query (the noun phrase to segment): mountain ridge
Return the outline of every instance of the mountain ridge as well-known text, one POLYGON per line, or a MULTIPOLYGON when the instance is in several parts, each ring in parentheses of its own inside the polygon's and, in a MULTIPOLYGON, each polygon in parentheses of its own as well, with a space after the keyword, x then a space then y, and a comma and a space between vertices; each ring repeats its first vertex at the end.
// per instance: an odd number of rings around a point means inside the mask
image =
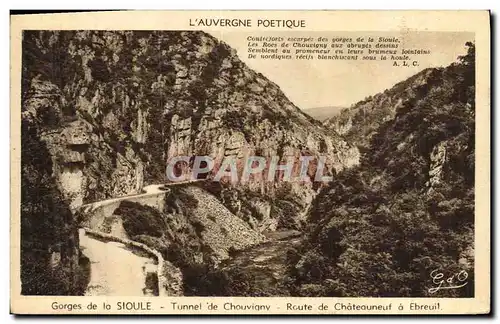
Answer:
POLYGON ((369 140, 371 134, 386 121, 394 118, 397 110, 407 101, 418 96, 420 91, 425 91, 425 87, 432 87, 430 83, 443 68, 426 68, 404 80, 397 83, 392 87, 374 95, 371 95, 347 108, 341 110, 339 114, 324 121, 323 124, 332 129, 343 136, 349 141, 362 149, 369 145, 369 140))
POLYGON ((360 109, 367 108, 367 117, 345 127, 344 132, 363 151, 360 165, 338 174, 336 180, 316 196, 309 211, 306 238, 301 247, 289 252, 290 271, 292 294, 300 296, 371 297, 474 297, 475 159, 475 44, 468 41, 466 54, 458 57, 457 61, 444 68, 428 69, 393 87, 388 96, 382 93, 356 105, 350 110, 344 111, 344 119, 338 119, 336 127, 357 117, 360 109), (431 289, 433 269, 440 269, 446 277, 459 272, 467 279, 462 288, 449 290, 431 289), (368 130, 357 134, 352 130, 364 128, 368 130), (394 106, 384 107, 384 103, 392 102, 394 106))

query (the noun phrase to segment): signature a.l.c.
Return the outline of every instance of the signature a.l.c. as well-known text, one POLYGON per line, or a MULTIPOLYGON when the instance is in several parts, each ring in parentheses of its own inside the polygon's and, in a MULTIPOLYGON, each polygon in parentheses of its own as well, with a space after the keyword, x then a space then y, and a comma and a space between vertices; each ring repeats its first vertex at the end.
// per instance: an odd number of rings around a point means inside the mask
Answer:
POLYGON ((451 276, 445 279, 444 278, 444 274, 438 269, 434 269, 430 274, 433 282, 436 286, 428 289, 429 294, 433 294, 442 289, 456 289, 461 288, 468 284, 467 280, 468 276, 467 271, 463 270, 457 273, 455 273, 451 276))

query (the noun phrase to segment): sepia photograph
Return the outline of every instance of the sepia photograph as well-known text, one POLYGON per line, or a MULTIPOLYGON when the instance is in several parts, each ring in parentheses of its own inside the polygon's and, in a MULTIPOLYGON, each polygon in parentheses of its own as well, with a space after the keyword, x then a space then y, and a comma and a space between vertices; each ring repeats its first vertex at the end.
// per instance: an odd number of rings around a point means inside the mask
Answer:
MULTIPOLYGON (((293 298, 359 298, 363 297, 436 299, 441 298, 473 299, 477 296, 477 281, 484 280, 477 271, 477 155, 489 152, 477 152, 477 34, 470 31, 306 30, 308 19, 252 16, 250 20, 228 14, 222 19, 208 15, 186 14, 185 29, 121 29, 25 28, 20 34, 19 201, 19 261, 18 279, 21 296, 125 297, 112 310, 144 311, 131 297, 290 297, 283 311, 308 311, 293 303, 293 298)), ((277 311, 265 304, 249 306, 227 299, 222 308, 227 311, 277 311)), ((329 310, 395 311, 394 304, 377 308, 332 302, 329 310)), ((198 310, 196 306, 170 301, 167 306, 173 311, 198 310)), ((439 303, 429 302, 423 306, 413 305, 409 310, 441 311, 439 303)), ((67 303, 53 302, 48 311, 67 309, 67 303)), ((72 306, 78 311, 88 306, 80 302, 72 306)))

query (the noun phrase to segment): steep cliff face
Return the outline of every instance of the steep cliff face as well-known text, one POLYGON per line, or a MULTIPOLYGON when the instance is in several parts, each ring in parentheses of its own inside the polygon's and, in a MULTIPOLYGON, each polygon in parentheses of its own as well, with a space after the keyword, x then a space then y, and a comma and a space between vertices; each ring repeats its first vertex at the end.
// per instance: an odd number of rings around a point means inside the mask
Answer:
MULTIPOLYGON (((217 163, 226 157, 234 157, 241 161, 251 154, 265 157, 278 156, 282 162, 288 159, 298 161, 301 155, 326 155, 328 171, 338 171, 358 163, 359 152, 332 131, 328 131, 318 122, 303 113, 285 97, 277 85, 247 67, 230 47, 204 32, 164 31, 25 31, 23 42, 23 110, 30 115, 43 115, 45 119, 42 137, 46 142, 54 162, 54 172, 64 196, 70 199, 72 207, 88 202, 139 191, 146 184, 165 182, 166 162, 174 156, 210 155, 217 163)), ((254 193, 262 193, 272 199, 283 185, 275 182, 266 182, 257 176, 239 187, 254 193)), ((314 194, 313 184, 291 184, 293 193, 297 191, 301 206, 306 206, 314 194)))
POLYGON ((53 175, 53 166, 49 152, 44 141, 40 139, 39 120, 31 118, 24 118, 21 127, 22 135, 21 158, 21 247, 21 294, 26 295, 77 295, 82 293, 85 286, 85 277, 79 269, 79 264, 85 262, 79 252, 79 245, 77 225, 67 203, 57 187, 53 175))

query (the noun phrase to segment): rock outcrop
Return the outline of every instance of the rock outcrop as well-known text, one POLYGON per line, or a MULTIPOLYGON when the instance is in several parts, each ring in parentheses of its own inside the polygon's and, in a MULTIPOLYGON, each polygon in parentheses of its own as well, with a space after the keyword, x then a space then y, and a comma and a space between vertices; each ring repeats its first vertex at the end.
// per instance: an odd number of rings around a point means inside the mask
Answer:
POLYGON ((439 184, 443 179, 444 175, 444 169, 446 162, 446 142, 444 141, 437 144, 433 149, 430 154, 429 179, 427 184, 430 189, 434 186, 439 184))

